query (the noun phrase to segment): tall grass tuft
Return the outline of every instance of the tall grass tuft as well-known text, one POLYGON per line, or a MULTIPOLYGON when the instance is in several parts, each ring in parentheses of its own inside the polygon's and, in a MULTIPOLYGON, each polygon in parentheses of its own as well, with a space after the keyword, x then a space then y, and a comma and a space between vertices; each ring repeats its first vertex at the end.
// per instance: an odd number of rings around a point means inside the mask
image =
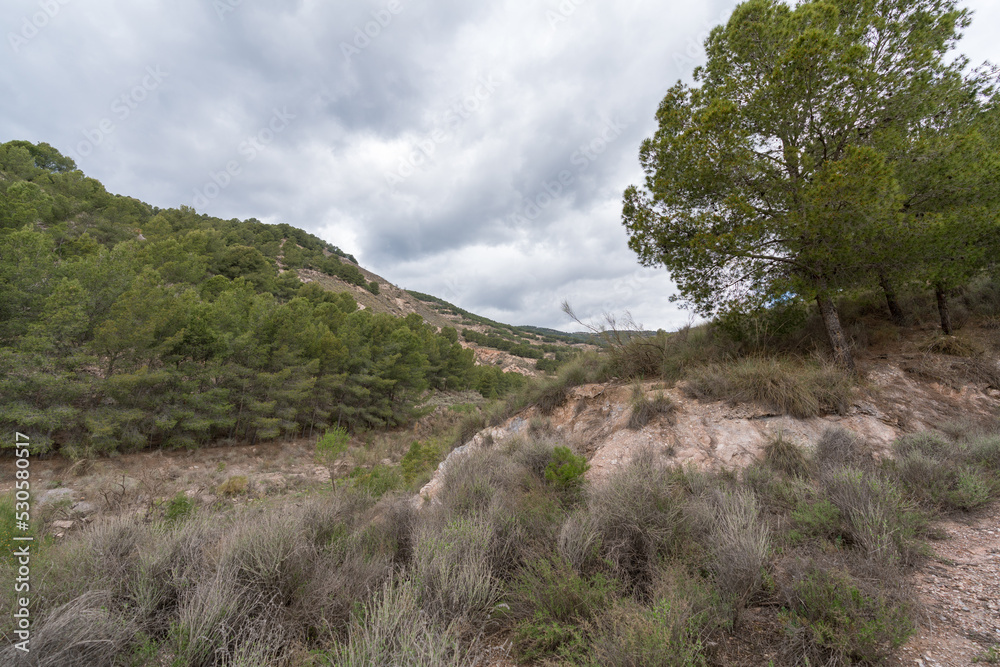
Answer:
POLYGON ((826 413, 844 413, 850 406, 852 382, 848 376, 831 365, 790 361, 761 357, 750 357, 729 362, 709 364, 688 371, 685 391, 694 398, 728 401, 732 403, 755 402, 781 413, 800 418, 807 418, 826 413))

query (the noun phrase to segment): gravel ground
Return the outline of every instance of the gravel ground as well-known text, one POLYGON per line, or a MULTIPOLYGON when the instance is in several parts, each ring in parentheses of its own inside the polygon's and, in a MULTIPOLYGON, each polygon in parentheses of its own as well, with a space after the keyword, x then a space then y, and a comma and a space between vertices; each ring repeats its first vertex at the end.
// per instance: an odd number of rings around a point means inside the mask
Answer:
POLYGON ((893 665, 956 666, 979 664, 974 660, 995 645, 1000 652, 1000 505, 994 505, 990 509, 967 520, 946 520, 939 525, 948 538, 932 544, 935 556, 914 573, 914 586, 923 608, 918 631, 896 656, 893 665))

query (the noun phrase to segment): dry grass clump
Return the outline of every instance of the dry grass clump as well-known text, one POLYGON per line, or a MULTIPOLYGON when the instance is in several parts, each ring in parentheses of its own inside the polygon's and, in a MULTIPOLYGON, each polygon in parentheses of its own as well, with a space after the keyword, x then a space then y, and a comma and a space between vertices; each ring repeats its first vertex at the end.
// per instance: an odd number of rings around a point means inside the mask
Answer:
POLYGON ((707 364, 690 370, 686 377, 685 391, 694 398, 728 401, 732 403, 755 402, 781 413, 800 418, 807 418, 830 412, 843 413, 850 405, 852 382, 848 376, 831 365, 803 363, 762 357, 750 357, 726 363, 707 364))
POLYGON ((420 607, 434 620, 446 622, 461 620, 483 621, 498 601, 499 584, 490 567, 490 554, 492 531, 489 522, 476 517, 470 518, 454 517, 441 527, 425 524, 416 537, 410 575, 417 586, 420 607))
POLYGON ((451 511, 457 513, 466 513, 486 510, 496 498, 510 497, 525 475, 525 469, 509 456, 495 448, 481 448, 472 450, 450 462, 444 472, 442 489, 438 497, 441 503, 451 511))
MULTIPOLYGON (((666 467, 650 449, 635 453, 630 462, 612 473, 601 487, 590 489, 587 506, 591 518, 590 525, 600 541, 600 557, 606 561, 615 575, 630 589, 642 589, 649 584, 660 558, 671 553, 682 538, 683 526, 679 489, 669 474, 666 467)), ((567 531, 566 540, 573 532, 583 544, 567 545, 565 551, 580 554, 592 539, 583 530, 567 531)))
POLYGON ((665 415, 669 416, 676 412, 677 408, 670 398, 661 391, 656 392, 652 399, 648 398, 641 386, 637 384, 633 390, 630 415, 627 425, 628 429, 637 430, 642 428, 658 415, 665 415))
POLYGON ((30 653, 25 653, 8 644, 0 652, 0 663, 11 666, 54 667, 64 665, 85 665, 97 667, 114 667, 120 664, 120 656, 125 653, 136 631, 136 626, 130 615, 111 611, 111 594, 101 590, 91 590, 50 611, 41 622, 33 624, 30 639, 30 653))
POLYGON ((952 356, 969 358, 982 356, 985 352, 982 346, 974 340, 953 335, 940 335, 931 339, 924 344, 924 350, 928 352, 952 356))
POLYGON ((835 427, 829 427, 823 433, 815 445, 814 456, 817 463, 823 470, 840 466, 852 466, 858 468, 872 468, 875 463, 874 451, 870 443, 857 434, 846 429, 835 427))
POLYGON ((377 594, 357 613, 352 616, 348 629, 348 642, 335 646, 329 656, 331 663, 343 667, 369 667, 373 665, 425 665, 429 667, 461 667, 479 664, 473 651, 463 651, 456 623, 441 627, 422 612, 419 600, 419 585, 405 578, 387 580, 377 594))
POLYGON ((779 433, 768 442, 764 449, 764 462, 773 469, 790 476, 805 478, 809 476, 811 467, 810 462, 802 448, 796 444, 784 438, 783 434, 779 433))
POLYGON ((744 489, 737 489, 730 492, 717 493, 714 500, 715 510, 708 543, 711 554, 710 568, 713 574, 715 584, 722 597, 732 606, 734 625, 738 622, 740 611, 754 594, 761 589, 769 561, 771 549, 771 537, 769 528, 762 519, 760 508, 754 493, 744 489))
POLYGON ((893 565, 910 561, 915 555, 912 542, 922 522, 921 517, 915 513, 903 496, 899 487, 889 479, 879 474, 847 467, 841 467, 826 473, 822 482, 824 495, 840 512, 846 522, 847 531, 846 536, 852 544, 860 548, 869 560, 884 565, 893 565))

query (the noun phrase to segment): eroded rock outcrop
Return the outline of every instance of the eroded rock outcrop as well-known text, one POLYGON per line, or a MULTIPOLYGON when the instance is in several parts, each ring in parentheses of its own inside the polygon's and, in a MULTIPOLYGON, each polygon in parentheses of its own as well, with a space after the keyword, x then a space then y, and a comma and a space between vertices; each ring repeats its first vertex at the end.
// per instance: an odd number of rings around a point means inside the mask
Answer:
POLYGON ((754 404, 732 404, 722 401, 703 401, 687 397, 682 387, 665 388, 661 383, 647 382, 640 386, 649 399, 660 393, 669 398, 675 409, 656 416, 637 431, 628 427, 635 384, 614 383, 582 385, 569 389, 567 399, 548 415, 541 415, 536 407, 529 408, 499 425, 485 429, 450 454, 419 495, 432 501, 441 485, 442 475, 450 463, 470 450, 526 434, 530 428, 541 428, 558 440, 587 455, 591 465, 587 477, 597 483, 613 469, 627 462, 636 450, 646 447, 658 448, 680 464, 709 468, 746 466, 760 457, 765 444, 778 435, 809 448, 829 427, 841 427, 859 434, 871 443, 876 452, 886 456, 893 441, 903 433, 930 429, 950 420, 995 416, 1000 405, 996 392, 972 385, 956 387, 923 379, 889 363, 870 366, 863 382, 854 390, 851 405, 845 413, 797 419, 754 404))

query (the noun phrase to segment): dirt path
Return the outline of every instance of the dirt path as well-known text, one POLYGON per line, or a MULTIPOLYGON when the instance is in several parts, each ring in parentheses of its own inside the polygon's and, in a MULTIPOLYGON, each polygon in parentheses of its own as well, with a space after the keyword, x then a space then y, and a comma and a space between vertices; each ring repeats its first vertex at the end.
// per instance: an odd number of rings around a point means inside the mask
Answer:
POLYGON ((935 556, 917 570, 913 578, 917 596, 923 607, 917 633, 898 653, 891 665, 956 666, 980 664, 986 651, 992 646, 1000 653, 1000 503, 987 511, 967 521, 949 520, 941 523, 940 527, 947 535, 947 539, 931 544, 935 556), (973 662, 980 655, 980 663, 973 662))

